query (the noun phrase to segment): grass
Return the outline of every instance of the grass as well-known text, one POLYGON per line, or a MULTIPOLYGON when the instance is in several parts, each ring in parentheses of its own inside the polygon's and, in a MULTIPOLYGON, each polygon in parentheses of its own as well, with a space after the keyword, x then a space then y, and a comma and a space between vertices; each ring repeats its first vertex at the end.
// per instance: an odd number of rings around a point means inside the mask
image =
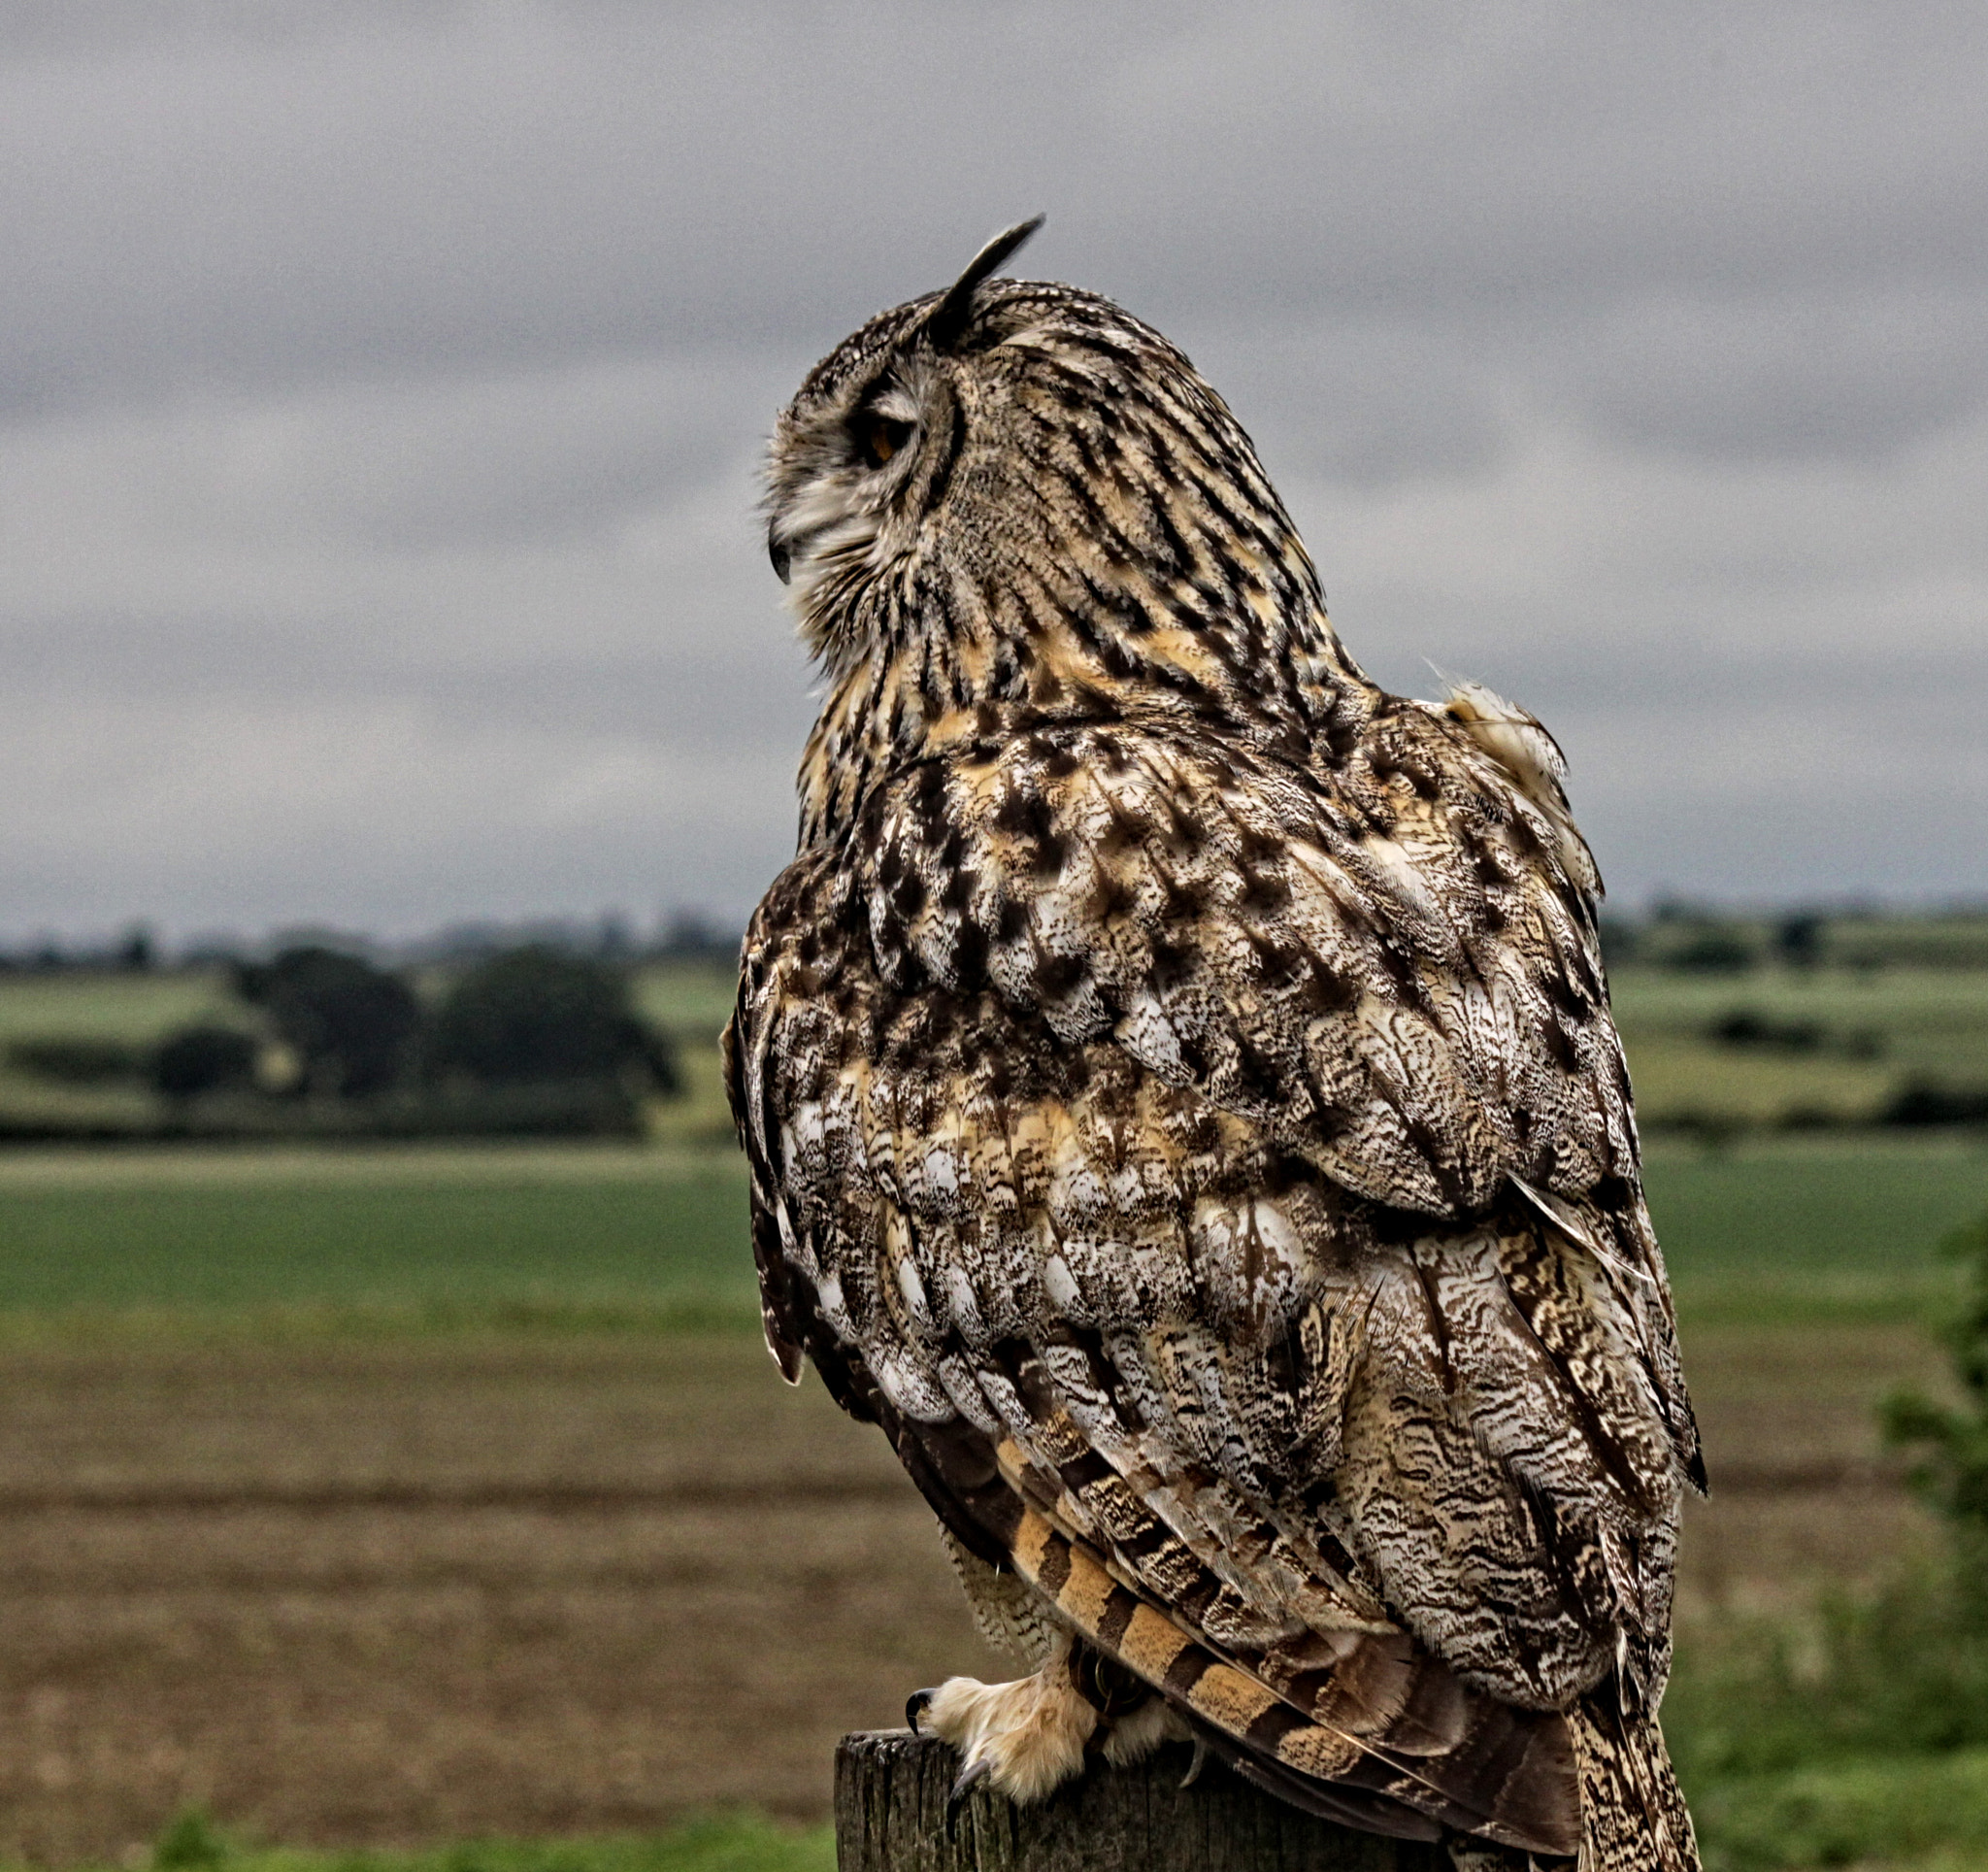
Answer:
MULTIPOLYGON (((621 1146, 514 1147, 24 1150, 0 1155, 0 1316, 309 1311, 442 1323, 745 1318, 752 1287, 742 1160, 729 1153, 621 1146)), ((1988 1151, 1963 1140, 1823 1137, 1750 1142, 1727 1153, 1659 1143, 1648 1158, 1650 1201, 1687 1320, 1907 1315, 1947 1281, 1931 1250, 1944 1231, 1988 1207, 1988 1151)))
POLYGON ((645 1318, 671 1308, 747 1313, 752 1282, 742 1165, 731 1157, 580 1147, 564 1151, 167 1152, 37 1153, 0 1158, 0 1315, 294 1309, 402 1312, 438 1321, 611 1312, 645 1318))
MULTIPOLYGON (((135 973, 89 969, 13 973, 0 977, 0 1044, 25 1037, 60 1033, 148 1042, 190 1020, 217 1018, 241 1020, 245 1009, 231 994, 225 970, 205 967, 135 973)), ((637 972, 634 988, 643 1013, 679 1038, 713 1042, 732 1010, 737 973, 728 962, 674 961, 647 964, 637 972)))
POLYGON ((1780 1872, 1780 1868, 1912 1866, 1916 1872, 1980 1872, 1988 1858, 1988 1749, 1935 1756, 1847 1759, 1778 1775, 1729 1781, 1693 1797, 1694 1817, 1707 1872, 1780 1872))
POLYGON ((212 1019, 242 1020, 242 1005, 231 998, 224 974, 215 968, 127 974, 96 970, 12 974, 0 979, 0 1045, 18 1039, 63 1033, 149 1044, 183 1023, 212 1019))
POLYGON ((1988 1207, 1988 1152, 1978 1140, 1942 1137, 1877 1137, 1865 1135, 1764 1138, 1722 1153, 1660 1140, 1646 1153, 1648 1201, 1684 1319, 1744 1320, 1751 1317, 1828 1317, 1842 1313, 1902 1318, 1950 1287, 1952 1276, 1934 1252, 1943 1234, 1988 1207))
POLYGON ((738 979, 736 966, 731 962, 699 961, 660 961, 644 966, 637 974, 634 986, 639 1008, 647 1018, 682 1042, 713 1043, 734 1010, 738 979))
POLYGON ((754 1815, 719 1816, 696 1820, 660 1834, 532 1841, 503 1840, 469 1841, 424 1850, 326 1850, 244 1848, 215 1830, 200 1811, 182 1813, 161 1836, 152 1854, 153 1872, 833 1872, 836 1860, 832 1829, 785 1827, 754 1815))

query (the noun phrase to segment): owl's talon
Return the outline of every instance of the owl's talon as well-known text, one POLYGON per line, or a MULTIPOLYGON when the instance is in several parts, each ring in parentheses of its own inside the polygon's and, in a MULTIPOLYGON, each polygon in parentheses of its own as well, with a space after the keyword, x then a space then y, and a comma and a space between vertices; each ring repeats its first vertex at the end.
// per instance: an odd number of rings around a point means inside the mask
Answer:
POLYGON ((993 1772, 992 1757, 984 1756, 964 1765, 952 1784, 947 1799, 948 1820, 962 1802, 968 1798, 976 1787, 993 1772))
POLYGON ((1192 1742, 1193 1754, 1190 1765, 1178 1786, 1183 1790, 1193 1785, 1201 1775, 1209 1757, 1209 1753, 1206 1741, 1197 1735, 1192 1742))
POLYGON ((911 1693, 905 1706, 905 1716, 908 1728, 915 1735, 921 1733, 920 1719, 929 1709, 934 1699, 935 1691, 931 1688, 921 1688, 911 1693))

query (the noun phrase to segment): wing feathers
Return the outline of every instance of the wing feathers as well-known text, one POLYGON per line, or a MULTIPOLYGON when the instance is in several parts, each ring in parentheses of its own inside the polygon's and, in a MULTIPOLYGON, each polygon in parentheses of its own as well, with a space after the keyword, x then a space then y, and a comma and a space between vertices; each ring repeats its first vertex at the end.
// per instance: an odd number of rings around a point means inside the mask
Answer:
POLYGON ((1065 1621, 1170 1697, 1243 1770, 1311 1809, 1426 1839, 1446 1825, 1541 1853, 1573 1852, 1580 1808, 1566 1713, 1626 1667, 1630 1688, 1653 1697, 1665 1671, 1677 1494, 1700 1471, 1662 1268, 1641 1204, 1628 1097, 1574 857, 1459 723, 1409 711, 1353 801, 1257 756, 1102 724, 1006 736, 876 795, 850 851, 804 857, 771 893, 749 936, 726 1073, 749 1158, 768 1340, 788 1376, 810 1355, 845 1407, 879 1421, 953 1537, 982 1564, 1012 1567, 1065 1621), (1419 781, 1453 755, 1477 791, 1419 781))
MULTIPOLYGON (((1444 1823, 1543 1855, 1572 1855, 1578 1847, 1578 1805, 1574 1793, 1572 1750, 1558 1718, 1528 1716, 1478 1696, 1472 1704, 1445 1685, 1432 1688, 1428 1700, 1451 1703, 1452 1733, 1440 1753, 1430 1750, 1427 1722, 1405 1722, 1371 1703, 1357 1709, 1358 1727, 1342 1723, 1350 1697, 1315 1697, 1332 1715, 1308 1715, 1259 1677, 1227 1661, 1114 1580, 1090 1551, 1063 1535, 1045 1517, 1026 1511, 1015 1534, 1014 1565, 1080 1634, 1114 1655, 1192 1718, 1229 1739, 1244 1761, 1290 1771, 1272 1784, 1287 1792, 1293 1776, 1337 1784, 1330 1791, 1299 1785, 1300 1805, 1359 1816, 1353 1823, 1399 1837, 1436 1839, 1444 1823), (1409 1748, 1395 1747, 1393 1731, 1399 1722, 1409 1748), (1560 1798, 1541 1799, 1540 1788, 1554 1785, 1560 1798), (1378 1798, 1358 1802, 1354 1789, 1378 1798)), ((1413 1668, 1440 1679, 1441 1667, 1423 1655, 1413 1668)), ((1352 1638, 1349 1651, 1380 1641, 1352 1638)))

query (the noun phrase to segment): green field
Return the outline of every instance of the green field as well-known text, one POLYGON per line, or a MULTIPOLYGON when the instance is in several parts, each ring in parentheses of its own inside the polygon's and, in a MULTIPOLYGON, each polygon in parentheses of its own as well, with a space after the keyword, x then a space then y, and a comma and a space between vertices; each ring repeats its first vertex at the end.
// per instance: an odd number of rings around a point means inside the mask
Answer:
MULTIPOLYGON (((743 1165, 735 1155, 638 1148, 250 1150, 20 1151, 0 1156, 0 1314, 311 1308, 451 1318, 626 1312, 632 1320, 679 1310, 748 1309, 751 1283, 743 1165)), ((1695 1304, 1800 1309, 1917 1297, 1940 1272, 1932 1250, 1942 1234, 1988 1206, 1988 1151, 1966 1139, 1768 1138, 1725 1153, 1663 1142, 1650 1153, 1650 1203, 1688 1317, 1695 1304)))
POLYGON ((1942 1236, 1988 1209, 1988 1151, 1978 1139, 1890 1137, 1856 1134, 1766 1138, 1719 1152, 1661 1140, 1648 1153, 1645 1167, 1649 1205, 1685 1320, 1795 1319, 1839 1314, 1875 1318, 1908 1317, 1949 1286, 1952 1276, 1936 1253, 1942 1236))
POLYGON ((214 1827, 199 1809, 188 1809, 166 1829, 150 1855, 153 1872, 833 1872, 836 1858, 832 1829, 784 1827, 753 1816, 721 1816, 695 1821, 662 1834, 541 1841, 475 1840, 427 1851, 315 1851, 240 1845, 214 1827))
POLYGON ((635 1320, 685 1309, 700 1318, 714 1307, 748 1316, 751 1282, 743 1166, 736 1158, 579 1146, 563 1151, 381 1150, 327 1153, 129 1151, 16 1153, 0 1159, 0 1314, 313 1309, 449 1319, 602 1316, 619 1310, 635 1320))
POLYGON ((1988 971, 1901 967, 1881 970, 1758 968, 1738 976, 1707 976, 1632 965, 1611 970, 1611 995, 1636 1085, 1640 1115, 1646 1127, 1659 1127, 1686 1117, 1724 1117, 1750 1124, 1783 1123, 1792 1113, 1846 1123, 1871 1120, 1899 1085, 1914 1078, 1954 1085, 1988 1086, 1988 971), (1755 1015, 1785 1035, 1800 1027, 1810 1030, 1807 1045, 1736 1047, 1711 1040, 1713 1025, 1736 1015, 1755 1015))

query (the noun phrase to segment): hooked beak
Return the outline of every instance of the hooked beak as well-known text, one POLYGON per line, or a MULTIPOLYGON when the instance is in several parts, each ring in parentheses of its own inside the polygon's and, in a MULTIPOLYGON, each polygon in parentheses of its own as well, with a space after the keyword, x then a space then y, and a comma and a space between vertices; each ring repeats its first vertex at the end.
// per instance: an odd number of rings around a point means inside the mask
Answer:
POLYGON ((774 532, 770 530, 768 540, 769 557, 774 571, 783 585, 790 583, 790 553, 788 546, 774 532))

